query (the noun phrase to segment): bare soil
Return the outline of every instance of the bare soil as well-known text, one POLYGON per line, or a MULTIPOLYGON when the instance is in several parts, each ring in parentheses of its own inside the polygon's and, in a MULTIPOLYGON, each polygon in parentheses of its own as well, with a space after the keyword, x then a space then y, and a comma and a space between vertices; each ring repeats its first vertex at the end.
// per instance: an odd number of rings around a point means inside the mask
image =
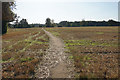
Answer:
POLYGON ((64 48, 65 46, 61 39, 58 38, 54 36, 49 32, 43 29, 47 35, 48 35, 50 39, 49 44, 50 45, 48 50, 46 51, 46 55, 43 56, 43 60, 41 64, 38 66, 40 67, 39 70, 35 71, 37 72, 36 75, 37 78, 69 78, 73 77, 74 73, 73 74, 74 70, 72 63, 68 58, 68 54, 64 52, 65 50, 64 48))

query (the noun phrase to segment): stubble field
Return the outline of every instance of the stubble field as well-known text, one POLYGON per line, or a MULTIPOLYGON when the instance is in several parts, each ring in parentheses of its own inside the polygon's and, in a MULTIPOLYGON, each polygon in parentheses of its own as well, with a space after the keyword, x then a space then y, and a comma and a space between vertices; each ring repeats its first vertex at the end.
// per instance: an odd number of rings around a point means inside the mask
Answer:
POLYGON ((49 39, 47 35, 45 33, 41 28, 32 28, 26 29, 22 28, 24 29, 8 29, 8 33, 3 35, 2 38, 2 61, 0 61, 2 64, 2 77, 5 78, 34 78, 35 71, 37 71, 37 66, 42 60, 42 56, 45 55, 45 52, 49 45, 48 44, 49 39))
POLYGON ((63 39, 66 46, 66 50, 65 52, 70 54, 69 58, 74 60, 75 71, 76 73, 75 77, 78 78, 118 78, 118 52, 119 54, 118 45, 118 27, 75 27, 77 28, 71 27, 69 28, 63 27, 59 28, 45 28, 54 35, 63 39))
MULTIPOLYGON (((118 73, 118 52, 119 54, 118 45, 118 27, 72 27, 68 28, 64 27, 60 27, 58 28, 45 28, 46 30, 50 32, 54 35, 64 40, 65 47, 66 51, 65 52, 69 54, 70 54, 69 59, 73 60, 74 65, 76 74, 75 73, 75 78, 116 78, 119 76, 118 73)), ((2 41, 3 39, 2 46, 2 60, 0 61, 2 64, 2 77, 5 78, 32 78, 36 77, 34 75, 38 69, 37 65, 41 63, 46 50, 49 48, 49 38, 41 28, 32 28, 26 29, 22 28, 24 29, 8 29, 8 33, 2 36, 2 41)))

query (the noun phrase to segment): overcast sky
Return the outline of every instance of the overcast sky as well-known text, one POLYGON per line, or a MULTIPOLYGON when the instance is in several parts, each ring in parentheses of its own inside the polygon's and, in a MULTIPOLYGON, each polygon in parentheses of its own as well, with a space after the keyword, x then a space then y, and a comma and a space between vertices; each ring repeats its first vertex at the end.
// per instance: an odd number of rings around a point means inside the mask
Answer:
POLYGON ((54 19, 54 22, 58 23, 58 22, 67 20, 68 21, 81 21, 82 19, 87 20, 95 20, 99 21, 103 20, 107 20, 111 19, 118 20, 118 4, 117 0, 106 0, 106 2, 105 2, 98 0, 98 2, 96 2, 93 0, 92 0, 88 2, 88 0, 86 0, 83 2, 80 0, 20 0, 18 1, 18 0, 16 2, 17 4, 16 8, 18 8, 14 11, 18 14, 19 17, 20 15, 21 19, 23 18, 27 19, 28 23, 39 23, 44 24, 46 19, 46 18, 50 17, 48 18, 54 19))

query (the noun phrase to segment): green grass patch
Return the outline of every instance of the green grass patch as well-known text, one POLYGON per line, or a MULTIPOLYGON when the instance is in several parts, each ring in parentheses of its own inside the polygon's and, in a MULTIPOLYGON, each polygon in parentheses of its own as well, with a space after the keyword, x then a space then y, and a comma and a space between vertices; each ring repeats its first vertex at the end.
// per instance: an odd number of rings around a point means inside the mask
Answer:
POLYGON ((77 79, 75 80, 79 80, 80 77, 79 76, 79 74, 75 74, 75 78, 79 78, 77 79))
POLYGON ((20 61, 23 62, 31 61, 33 59, 29 57, 25 58, 21 58, 20 61))
POLYGON ((68 48, 68 46, 119 46, 117 44, 109 43, 95 42, 94 42, 91 40, 66 40, 63 42, 67 43, 65 44, 68 48))
POLYGON ((85 60, 90 60, 92 59, 88 56, 86 56, 82 59, 85 60))
POLYGON ((66 50, 65 53, 70 53, 70 50, 66 50))
POLYGON ((45 30, 49 31, 50 30, 54 30, 51 28, 46 28, 45 30))
POLYGON ((98 32, 95 34, 104 34, 104 32, 98 32))
POLYGON ((47 44, 49 42, 46 42, 34 41, 34 43, 41 44, 47 44))
POLYGON ((10 40, 4 40, 6 41, 2 41, 8 43, 12 41, 10 40))
POLYGON ((32 43, 43 44, 45 44, 49 42, 44 42, 33 40, 27 40, 26 38, 25 42, 32 43))
POLYGON ((53 32, 51 33, 55 36, 59 36, 60 34, 57 32, 53 32))
POLYGON ((73 59, 73 56, 69 56, 69 59, 73 59))

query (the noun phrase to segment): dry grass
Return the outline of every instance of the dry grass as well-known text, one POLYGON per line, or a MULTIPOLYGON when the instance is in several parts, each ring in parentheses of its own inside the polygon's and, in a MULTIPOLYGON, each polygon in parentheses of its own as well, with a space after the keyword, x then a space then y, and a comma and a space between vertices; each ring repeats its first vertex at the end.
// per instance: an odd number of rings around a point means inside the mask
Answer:
POLYGON ((73 28, 75 27, 65 28, 67 27, 63 27, 61 28, 46 28, 46 30, 51 31, 49 32, 60 34, 56 36, 58 36, 63 39, 66 45, 66 47, 64 48, 68 49, 67 53, 71 54, 73 55, 68 58, 73 59, 74 59, 75 70, 77 74, 76 73, 75 77, 80 78, 118 78, 118 54, 116 53, 119 53, 118 48, 118 27, 79 27, 73 28))
POLYGON ((45 53, 45 51, 48 47, 48 43, 49 39, 48 37, 41 28, 32 28, 28 29, 9 29, 7 34, 6 34, 2 36, 3 40, 2 46, 3 44, 2 50, 3 48, 2 55, 2 67, 3 71, 2 76, 4 78, 27 78, 34 77, 34 75, 35 71, 34 71, 38 64, 42 61, 42 57, 45 53))

